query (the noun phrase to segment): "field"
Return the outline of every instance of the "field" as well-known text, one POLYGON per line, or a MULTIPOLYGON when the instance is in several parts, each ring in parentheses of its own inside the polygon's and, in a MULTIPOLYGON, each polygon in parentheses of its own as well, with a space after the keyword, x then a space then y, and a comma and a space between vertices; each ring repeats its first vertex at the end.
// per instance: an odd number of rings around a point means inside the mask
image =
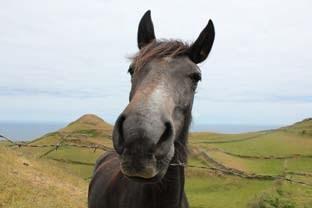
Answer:
MULTIPOLYGON (((312 208, 312 120, 308 119, 280 129, 239 134, 222 134, 206 132, 198 133, 191 133, 189 138, 190 156, 187 169, 186 190, 191 208, 269 208, 273 207, 284 208, 300 207, 305 208, 312 208)), ((0 207, 12 208, 19 207, 86 207, 87 189, 95 160, 104 151, 100 149, 94 149, 92 145, 96 144, 111 147, 111 133, 112 127, 99 118, 93 115, 85 115, 61 130, 50 133, 21 147, 13 146, 8 142, 0 142, 0 207), (56 151, 55 143, 59 145, 56 151), (41 145, 51 145, 43 147, 41 145)))

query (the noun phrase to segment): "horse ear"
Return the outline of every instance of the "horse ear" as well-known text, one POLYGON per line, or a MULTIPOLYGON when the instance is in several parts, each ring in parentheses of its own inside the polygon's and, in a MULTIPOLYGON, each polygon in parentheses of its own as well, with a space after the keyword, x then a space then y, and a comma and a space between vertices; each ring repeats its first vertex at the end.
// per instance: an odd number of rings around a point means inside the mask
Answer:
POLYGON ((190 48, 187 53, 189 57, 193 62, 197 64, 203 62, 207 57, 212 47, 214 40, 215 36, 215 32, 213 23, 210 19, 207 25, 200 34, 196 41, 190 46, 190 48))
POLYGON ((140 49, 154 40, 155 40, 155 36, 154 29, 151 17, 151 12, 149 9, 143 16, 141 19, 139 24, 137 37, 138 47, 140 49))

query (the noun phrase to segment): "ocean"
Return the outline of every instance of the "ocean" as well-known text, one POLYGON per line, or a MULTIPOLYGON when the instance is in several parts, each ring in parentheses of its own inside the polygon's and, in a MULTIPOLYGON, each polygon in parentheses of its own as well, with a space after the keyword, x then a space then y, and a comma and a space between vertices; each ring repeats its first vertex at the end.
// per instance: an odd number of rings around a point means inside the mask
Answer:
POLYGON ((45 122, 41 123, 31 122, 0 122, 0 135, 2 135, 14 141, 27 141, 35 139, 47 133, 55 131, 66 126, 66 124, 64 123, 59 123, 45 122))
MULTIPOLYGON (((0 134, 13 140, 14 141, 27 141, 35 139, 47 133, 55 131, 66 126, 66 123, 61 123, 45 122, 41 123, 31 122, 0 122, 0 134)), ((191 131, 206 131, 222 133, 237 133, 255 131, 266 130, 281 127, 277 125, 244 125, 222 124, 194 124, 194 122, 191 126, 191 131)))

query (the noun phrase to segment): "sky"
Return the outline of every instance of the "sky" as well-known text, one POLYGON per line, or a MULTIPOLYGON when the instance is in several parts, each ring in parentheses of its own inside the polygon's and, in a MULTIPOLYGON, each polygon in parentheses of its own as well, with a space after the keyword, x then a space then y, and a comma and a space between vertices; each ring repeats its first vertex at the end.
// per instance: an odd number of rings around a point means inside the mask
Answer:
POLYGON ((86 113, 93 113, 112 123, 127 104, 130 85, 130 78, 127 72, 129 61, 128 57, 137 52, 136 34, 139 20, 146 10, 150 8, 157 38, 179 39, 191 42, 195 40, 210 18, 214 21, 216 37, 212 51, 205 63, 201 64, 202 80, 198 88, 193 109, 193 121, 198 124, 289 124, 312 116, 312 41, 311 12, 312 4, 310 0, 293 1, 289 0, 251 0, 230 1, 220 0, 216 1, 206 0, 190 1, 172 0, 143 1, 97 0, 25 0, 0 1, 0 121, 69 122, 86 113))

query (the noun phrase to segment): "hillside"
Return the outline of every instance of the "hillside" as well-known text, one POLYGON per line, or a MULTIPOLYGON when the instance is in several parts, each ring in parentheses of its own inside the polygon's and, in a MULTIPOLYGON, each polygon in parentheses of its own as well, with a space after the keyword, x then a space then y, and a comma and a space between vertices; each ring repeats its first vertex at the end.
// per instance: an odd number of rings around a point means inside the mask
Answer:
POLYGON ((309 118, 305 119, 292 125, 281 128, 281 130, 282 130, 299 134, 304 135, 312 136, 312 118, 309 118))
MULTIPOLYGON (((264 207, 312 207, 312 136, 306 133, 312 131, 311 119, 306 119, 292 125, 278 129, 265 131, 237 134, 222 134, 201 132, 199 133, 192 133, 190 136, 190 143, 191 149, 196 158, 206 162, 207 166, 228 170, 234 173, 239 174, 270 176, 283 177, 291 179, 299 183, 303 182, 309 184, 308 186, 285 182, 273 182, 266 188, 256 194, 254 199, 248 202, 248 206, 253 208, 264 207)), ((226 197, 221 192, 215 196, 215 192, 211 192, 206 196, 225 198, 229 201, 233 197, 226 197)), ((248 189, 249 191, 264 185, 270 181, 263 181, 259 184, 248 189)), ((219 201, 214 203, 214 207, 222 207, 219 201)), ((227 180, 231 177, 226 176, 227 180)), ((232 206, 236 208, 241 206, 232 206)), ((217 183, 222 187, 221 183, 217 183)), ((237 193, 233 195, 237 196, 237 193)))
MULTIPOLYGON (((274 207, 288 208, 297 207, 312 207, 312 137, 307 133, 302 134, 302 131, 311 132, 311 119, 306 119, 292 125, 278 129, 265 131, 236 134, 224 134, 203 132, 191 133, 189 138, 190 156, 187 169, 186 190, 192 208, 238 208, 242 207, 255 208, 261 207, 265 208, 274 207), (260 179, 254 176, 270 176, 266 179, 260 179), (245 176, 252 176, 249 180, 245 176), (291 183, 283 179, 290 179, 291 183)), ((112 126, 95 115, 85 115, 56 132, 50 133, 30 143, 30 145, 63 144, 56 151, 54 146, 50 147, 21 147, 7 148, 6 151, 14 151, 11 154, 29 158, 38 162, 38 166, 42 165, 50 165, 59 170, 61 175, 66 175, 85 180, 85 190, 90 179, 96 158, 104 152, 102 149, 84 148, 64 144, 74 144, 83 145, 100 144, 112 147, 111 136, 112 126)), ((84 194, 83 200, 87 199, 84 194)), ((18 160, 14 158, 8 160, 18 160)), ((44 171, 44 169, 37 170, 44 171)))
POLYGON ((0 208, 32 208, 36 207, 57 208, 63 207, 70 208, 85 208, 86 204, 87 182, 80 178, 67 173, 52 163, 25 156, 20 152, 14 151, 0 142, 0 208))
POLYGON ((76 143, 83 143, 88 144, 86 143, 101 144, 109 144, 111 139, 112 126, 99 117, 95 115, 91 114, 86 114, 81 117, 75 121, 70 123, 65 127, 55 132, 49 133, 31 142, 33 144, 55 144, 61 141, 68 141, 76 143))
POLYGON ((206 152, 210 157, 228 167, 243 171, 250 173, 278 175, 288 172, 312 172, 312 135, 299 133, 303 131, 308 132, 312 130, 312 119, 306 119, 292 125, 278 129, 265 131, 240 134, 218 134, 196 133, 191 134, 190 139, 191 148, 200 149, 206 152))
POLYGON ((38 158, 51 160, 66 171, 77 176, 85 178, 89 178, 92 172, 92 168, 95 161, 104 151, 100 149, 95 151, 91 148, 86 148, 96 145, 112 148, 111 135, 112 129, 113 127, 98 116, 91 114, 86 114, 69 124, 65 127, 55 132, 52 132, 45 135, 28 143, 28 145, 39 146, 37 147, 25 147, 18 149, 28 156, 33 156, 38 158), (59 145, 56 152, 56 147, 53 145, 59 145))

